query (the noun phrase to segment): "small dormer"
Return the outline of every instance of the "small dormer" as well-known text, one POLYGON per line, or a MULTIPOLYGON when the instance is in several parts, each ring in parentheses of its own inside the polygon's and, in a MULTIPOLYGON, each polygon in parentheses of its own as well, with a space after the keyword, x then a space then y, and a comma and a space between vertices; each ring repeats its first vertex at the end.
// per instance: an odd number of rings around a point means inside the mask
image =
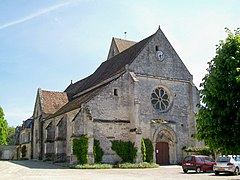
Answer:
POLYGON ((125 40, 117 38, 112 38, 112 40, 108 55, 107 59, 109 59, 118 54, 127 49, 133 45, 137 43, 136 42, 127 40, 125 40))

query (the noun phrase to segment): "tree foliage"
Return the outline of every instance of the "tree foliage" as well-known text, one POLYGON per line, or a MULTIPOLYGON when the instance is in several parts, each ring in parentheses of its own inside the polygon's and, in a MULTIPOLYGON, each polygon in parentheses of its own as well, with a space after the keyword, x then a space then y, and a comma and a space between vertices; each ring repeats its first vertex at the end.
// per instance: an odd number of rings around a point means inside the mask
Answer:
POLYGON ((7 130, 8 131, 7 142, 8 145, 15 145, 15 128, 13 127, 8 127, 7 130))
POLYGON ((7 122, 4 118, 4 115, 3 110, 0 105, 0 145, 7 145, 7 138, 8 134, 7 127, 7 122))
POLYGON ((228 36, 225 41, 220 41, 219 45, 217 45, 216 51, 216 55, 208 64, 208 72, 203 79, 203 81, 200 85, 201 88, 200 93, 200 98, 201 102, 199 106, 199 111, 197 115, 197 126, 198 134, 195 136, 200 140, 204 140, 207 145, 212 149, 217 150, 223 154, 240 154, 240 135, 239 137, 240 129, 240 85, 239 80, 240 74, 239 70, 240 64, 240 29, 238 29, 233 33, 227 29, 228 36))

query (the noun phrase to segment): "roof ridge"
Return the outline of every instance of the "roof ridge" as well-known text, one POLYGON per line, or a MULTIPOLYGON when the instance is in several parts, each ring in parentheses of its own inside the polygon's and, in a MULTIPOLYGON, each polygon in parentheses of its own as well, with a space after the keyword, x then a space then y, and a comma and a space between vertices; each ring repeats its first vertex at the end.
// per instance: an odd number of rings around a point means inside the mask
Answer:
POLYGON ((68 95, 69 99, 73 99, 73 96, 94 86, 95 86, 100 83, 107 79, 112 77, 118 73, 119 73, 125 70, 125 65, 127 64, 131 64, 136 57, 138 56, 141 51, 149 41, 156 33, 154 33, 148 37, 138 42, 132 46, 113 57, 104 61, 100 65, 92 74, 85 78, 73 84, 69 85, 65 91, 68 95))
POLYGON ((57 93, 65 93, 67 92, 55 91, 45 90, 41 89, 42 92, 46 92, 57 93))

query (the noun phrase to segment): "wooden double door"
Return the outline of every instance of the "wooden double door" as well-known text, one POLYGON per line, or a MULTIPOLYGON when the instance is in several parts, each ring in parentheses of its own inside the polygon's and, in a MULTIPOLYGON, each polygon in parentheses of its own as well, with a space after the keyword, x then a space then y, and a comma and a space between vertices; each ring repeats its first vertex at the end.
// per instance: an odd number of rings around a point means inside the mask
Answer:
POLYGON ((169 144, 166 142, 157 142, 156 145, 155 149, 156 157, 156 163, 158 164, 165 165, 169 164, 169 144))

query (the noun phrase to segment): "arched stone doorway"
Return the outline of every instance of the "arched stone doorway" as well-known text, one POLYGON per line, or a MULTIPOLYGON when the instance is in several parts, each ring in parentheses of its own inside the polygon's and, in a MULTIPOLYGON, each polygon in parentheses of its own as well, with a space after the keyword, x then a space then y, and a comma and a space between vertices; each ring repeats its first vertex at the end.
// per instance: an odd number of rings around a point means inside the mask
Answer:
POLYGON ((153 135, 153 144, 155 152, 154 157, 154 161, 158 164, 163 164, 161 165, 168 164, 174 164, 177 162, 176 153, 176 135, 174 131, 169 127, 165 125, 158 125, 158 128, 157 126, 155 132, 153 135))

